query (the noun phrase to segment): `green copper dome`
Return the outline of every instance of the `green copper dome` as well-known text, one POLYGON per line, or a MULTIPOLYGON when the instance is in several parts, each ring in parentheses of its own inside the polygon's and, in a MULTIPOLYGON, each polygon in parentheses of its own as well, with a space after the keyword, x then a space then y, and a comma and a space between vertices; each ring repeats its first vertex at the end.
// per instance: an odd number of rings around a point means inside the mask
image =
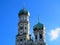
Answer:
POLYGON ((43 29, 43 24, 42 24, 38 22, 37 24, 33 26, 33 30, 37 29, 36 30, 38 29, 39 30, 43 29))
POLYGON ((19 16, 22 15, 29 15, 29 11, 28 13, 27 9, 24 8, 19 11, 19 16))

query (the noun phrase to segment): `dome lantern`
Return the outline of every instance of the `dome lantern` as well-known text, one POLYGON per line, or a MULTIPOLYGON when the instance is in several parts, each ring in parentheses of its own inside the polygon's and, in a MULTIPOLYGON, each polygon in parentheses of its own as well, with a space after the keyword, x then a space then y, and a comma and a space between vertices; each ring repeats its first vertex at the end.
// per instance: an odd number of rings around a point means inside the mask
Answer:
POLYGON ((30 14, 28 10, 24 8, 20 10, 18 14, 19 16, 24 15, 28 15, 29 17, 30 14))
POLYGON ((33 26, 33 30, 35 31, 36 30, 43 30, 43 26, 44 28, 43 23, 42 25, 39 21, 37 24, 33 26))

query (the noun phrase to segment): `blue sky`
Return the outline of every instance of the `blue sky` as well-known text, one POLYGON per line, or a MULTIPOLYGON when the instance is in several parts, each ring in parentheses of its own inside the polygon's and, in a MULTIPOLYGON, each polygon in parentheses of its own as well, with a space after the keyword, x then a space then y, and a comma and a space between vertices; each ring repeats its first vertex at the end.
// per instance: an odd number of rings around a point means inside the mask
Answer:
POLYGON ((60 0, 0 0, 0 44, 3 45, 15 45, 15 41, 17 40, 15 40, 17 32, 18 32, 18 14, 19 10, 23 8, 24 2, 25 4, 25 8, 27 8, 27 9, 30 13, 30 29, 32 37, 33 35, 33 27, 36 23, 37 25, 38 20, 38 16, 40 16, 40 22, 43 23, 46 29, 46 39, 47 45, 60 45, 60 0))

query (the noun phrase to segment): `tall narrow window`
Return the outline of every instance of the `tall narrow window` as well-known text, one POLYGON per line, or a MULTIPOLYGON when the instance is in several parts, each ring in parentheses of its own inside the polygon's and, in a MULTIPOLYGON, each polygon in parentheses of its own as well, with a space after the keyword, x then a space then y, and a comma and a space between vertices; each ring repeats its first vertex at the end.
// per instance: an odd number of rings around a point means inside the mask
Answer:
POLYGON ((40 34, 40 40, 42 38, 42 34, 40 34))
POLYGON ((26 26, 25 29, 27 29, 26 26))
POLYGON ((35 35, 35 39, 37 39, 37 35, 35 35))
POLYGON ((24 27, 20 27, 21 31, 23 28, 24 27))

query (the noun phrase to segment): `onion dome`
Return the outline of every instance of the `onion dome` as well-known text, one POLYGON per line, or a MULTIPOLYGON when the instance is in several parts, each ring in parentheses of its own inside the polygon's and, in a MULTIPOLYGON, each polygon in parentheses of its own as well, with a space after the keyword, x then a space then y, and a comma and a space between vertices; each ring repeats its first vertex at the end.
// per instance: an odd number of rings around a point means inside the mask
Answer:
POLYGON ((18 15, 20 16, 21 15, 30 15, 27 9, 24 8, 20 10, 18 15))
POLYGON ((43 24, 42 24, 38 22, 37 24, 33 26, 33 30, 43 30, 43 24))

